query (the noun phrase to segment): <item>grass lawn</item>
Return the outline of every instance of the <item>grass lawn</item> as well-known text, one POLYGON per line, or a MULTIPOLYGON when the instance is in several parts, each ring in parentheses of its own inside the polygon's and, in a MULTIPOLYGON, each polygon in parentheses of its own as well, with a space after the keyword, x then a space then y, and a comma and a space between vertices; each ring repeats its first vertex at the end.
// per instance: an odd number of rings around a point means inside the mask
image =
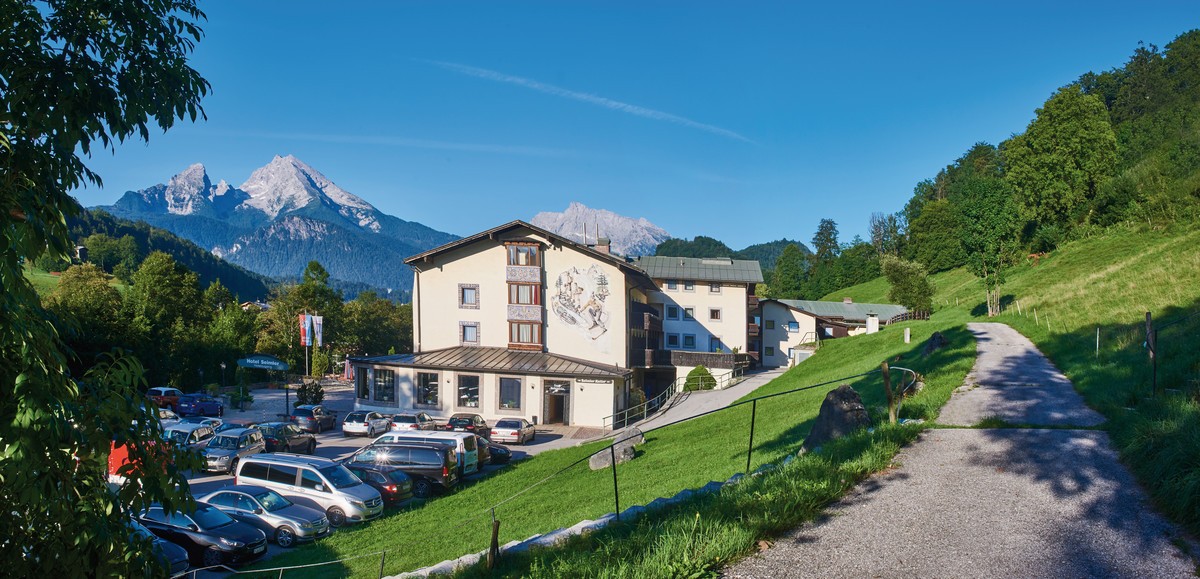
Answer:
MULTIPOLYGON (((497 475, 416 508, 340 532, 318 544, 299 548, 260 564, 259 568, 306 564, 388 551, 384 573, 399 573, 486 548, 491 527, 490 508, 495 504, 502 543, 600 517, 614 510, 611 470, 590 471, 585 461, 562 472, 558 472, 606 445, 600 444, 548 452, 516 464, 497 475)), ((816 355, 755 393, 763 395, 868 372, 885 360, 926 373, 928 386, 902 408, 902 416, 931 419, 973 364, 974 341, 957 320, 933 321, 912 323, 913 343, 904 344, 899 326, 871 336, 829 342, 816 355), (922 343, 934 330, 942 330, 952 345, 927 357, 920 354, 922 343)), ((639 457, 617 468, 622 509, 727 478, 745 469, 751 409, 749 404, 648 433, 646 444, 638 447, 639 457)), ((915 434, 915 428, 881 430, 879 441, 867 436, 838 454, 809 457, 754 485, 771 480, 795 489, 819 488, 823 491, 811 495, 796 489, 788 500, 819 507, 842 493, 865 473, 884 468, 902 440, 915 434)), ((771 399, 758 403, 752 469, 766 463, 776 463, 797 450, 831 385, 771 399)), ((333 576, 378 574, 379 555, 307 570, 306 575, 333 576)), ((876 373, 849 381, 878 416, 884 400, 880 375, 876 373)), ((723 553, 747 552, 756 540, 775 528, 761 522, 747 525, 734 542, 720 547, 723 553)), ((817 512, 803 508, 786 517, 759 515, 789 525, 817 512)), ((714 521, 724 520, 715 514, 732 508, 722 500, 714 502, 714 521)), ((618 525, 613 530, 592 534, 596 539, 629 530, 618 525)), ((698 560, 697 565, 710 566, 727 559, 723 556, 698 560)), ((666 519, 656 515, 639 524, 665 524, 666 519)), ((729 491, 730 500, 745 501, 750 496, 729 491)), ((527 567, 512 569, 516 575, 531 572, 527 567)))

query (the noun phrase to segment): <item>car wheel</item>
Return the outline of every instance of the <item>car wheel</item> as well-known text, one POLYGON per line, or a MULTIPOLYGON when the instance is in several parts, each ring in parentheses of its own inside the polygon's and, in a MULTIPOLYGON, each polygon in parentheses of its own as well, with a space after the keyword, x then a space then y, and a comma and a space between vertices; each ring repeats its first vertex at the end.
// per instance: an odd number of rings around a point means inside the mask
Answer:
POLYGON ((237 470, 239 459, 235 459, 231 460, 228 474, 232 476, 236 474, 237 470))
POLYGON ((414 496, 420 498, 427 498, 431 496, 433 492, 433 485, 429 480, 422 478, 418 478, 413 482, 412 491, 414 496))
POLYGON ((311 455, 315 453, 315 449, 316 445, 315 441, 310 441, 307 448, 307 454, 311 455))
POLYGON ((330 507, 327 511, 327 515, 330 525, 336 528, 346 524, 346 516, 343 510, 338 507, 330 507))
POLYGON ((275 541, 280 547, 289 548, 295 545, 296 541, 296 532, 290 527, 286 525, 280 527, 276 530, 275 537, 275 541))
POLYGON ((205 567, 212 567, 220 565, 224 563, 224 554, 219 550, 214 547, 209 547, 203 552, 202 559, 202 565, 205 567))

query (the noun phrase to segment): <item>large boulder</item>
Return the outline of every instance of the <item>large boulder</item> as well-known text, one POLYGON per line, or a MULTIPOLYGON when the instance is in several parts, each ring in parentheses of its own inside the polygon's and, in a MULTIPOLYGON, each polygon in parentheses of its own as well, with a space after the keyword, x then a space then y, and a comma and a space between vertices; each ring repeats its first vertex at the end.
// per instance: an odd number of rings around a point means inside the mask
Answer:
POLYGON ((923 352, 925 356, 927 356, 940 349, 948 345, 947 339, 939 332, 934 332, 925 343, 923 352))
POLYGON ((810 451, 832 440, 852 433, 859 429, 869 426, 870 422, 867 411, 858 393, 848 385, 844 384, 829 392, 823 402, 810 434, 803 443, 803 449, 810 451))
MULTIPOLYGON (((635 446, 642 444, 645 440, 644 434, 636 427, 620 433, 614 440, 614 447, 616 463, 621 464, 633 459, 636 455, 635 446)), ((593 455, 589 459, 589 465, 592 470, 598 470, 611 467, 614 453, 606 449, 593 455)))

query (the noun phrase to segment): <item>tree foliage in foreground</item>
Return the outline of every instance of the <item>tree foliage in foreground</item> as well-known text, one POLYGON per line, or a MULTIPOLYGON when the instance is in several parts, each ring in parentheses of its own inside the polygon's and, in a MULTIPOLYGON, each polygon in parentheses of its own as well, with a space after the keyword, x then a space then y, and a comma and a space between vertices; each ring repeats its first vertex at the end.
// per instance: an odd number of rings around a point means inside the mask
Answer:
POLYGON ((201 33, 196 23, 205 17, 192 0, 77 0, 70 2, 9 1, 0 8, 0 123, 0 283, 0 466, 0 502, 6 511, 0 519, 0 555, 6 575, 22 577, 131 576, 163 574, 145 542, 135 539, 126 522, 130 512, 158 500, 173 508, 188 500, 186 483, 175 464, 156 455, 157 423, 138 387, 144 386, 139 362, 118 353, 110 356, 81 377, 69 374, 73 354, 64 346, 53 319, 24 275, 23 264, 47 254, 64 260, 71 252, 66 220, 81 210, 69 191, 101 181, 84 163, 86 156, 129 138, 147 140, 152 126, 166 131, 178 119, 203 115, 199 102, 210 87, 186 61, 201 33), (157 468, 144 468, 137 484, 127 484, 114 494, 105 483, 108 448, 114 441, 129 444, 132 457, 157 468))

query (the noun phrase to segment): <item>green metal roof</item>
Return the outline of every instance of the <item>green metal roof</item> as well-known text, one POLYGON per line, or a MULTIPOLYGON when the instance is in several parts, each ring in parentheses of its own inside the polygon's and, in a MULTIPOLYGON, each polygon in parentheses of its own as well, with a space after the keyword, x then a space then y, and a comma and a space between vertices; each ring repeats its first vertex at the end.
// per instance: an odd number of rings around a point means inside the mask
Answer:
POLYGON ((759 262, 752 260, 735 260, 728 258, 701 258, 654 256, 644 257, 632 261, 634 265, 643 270, 654 280, 689 280, 715 282, 762 283, 763 278, 759 262))
POLYGON ((781 299, 774 300, 791 308, 811 313, 819 317, 830 318, 840 318, 852 322, 865 322, 867 315, 872 313, 876 314, 881 322, 886 323, 890 318, 908 311, 904 306, 889 304, 852 303, 803 300, 788 300, 781 299))

